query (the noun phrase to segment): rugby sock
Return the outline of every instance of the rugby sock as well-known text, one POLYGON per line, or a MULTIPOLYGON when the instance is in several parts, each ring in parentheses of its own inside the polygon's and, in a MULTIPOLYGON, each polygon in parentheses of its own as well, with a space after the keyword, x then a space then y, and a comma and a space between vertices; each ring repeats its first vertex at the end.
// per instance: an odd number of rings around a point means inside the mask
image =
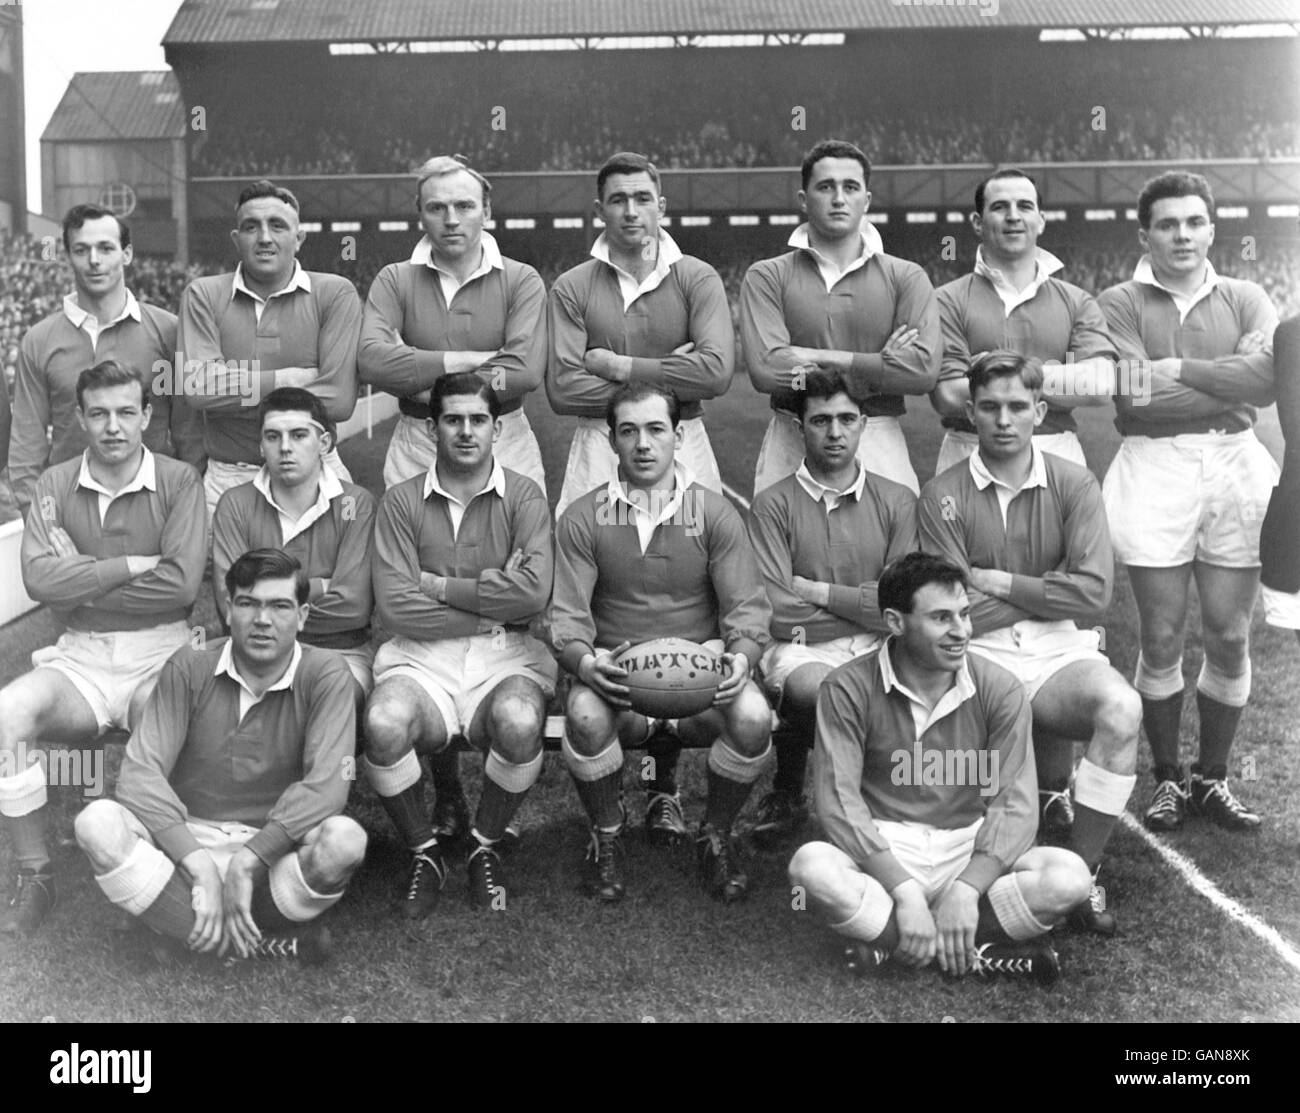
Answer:
POLYGON ((20 817, 8 817, 7 824, 11 837, 14 859, 20 867, 28 868, 40 873, 48 872, 50 861, 45 835, 47 808, 43 806, 20 817))
POLYGON ((813 744, 815 728, 815 711, 801 712, 791 710, 784 713, 781 724, 772 734, 772 743, 776 751, 776 769, 772 786, 773 790, 792 797, 798 797, 802 795, 808 756, 813 744))
POLYGON ((1183 698, 1182 690, 1175 694, 1161 699, 1153 699, 1146 696, 1141 697, 1143 709, 1143 724, 1152 753, 1155 769, 1159 771, 1178 770, 1179 740, 1183 698))
POLYGON ((1074 792, 1076 814, 1069 848, 1083 859, 1091 872, 1095 873, 1119 815, 1123 812, 1136 782, 1136 776, 1119 774, 1109 771, 1094 763, 1085 756, 1080 762, 1076 775, 1074 792))
POLYGON ((978 905, 979 913, 975 939, 976 944, 1022 941, 1044 934, 1050 930, 1050 925, 1039 920, 1030 909, 1015 873, 999 876, 985 895, 980 896, 978 905))
POLYGON ((186 941, 194 929, 196 918, 190 881, 179 870, 175 870, 155 900, 139 914, 140 921, 161 934, 182 941, 186 941))
POLYGON ((1038 785, 1041 790, 1062 791, 1066 789, 1073 769, 1074 755, 1074 744, 1072 740, 1048 732, 1036 730, 1032 733, 1038 777, 1038 785))
POLYGON ((364 761, 368 778, 404 843, 413 850, 424 848, 436 841, 425 805, 419 760, 413 751, 408 751, 390 766, 379 766, 368 758, 364 761))
POLYGON ((708 791, 705 824, 722 834, 728 834, 751 792, 754 783, 760 775, 771 749, 770 743, 761 754, 751 757, 743 756, 719 738, 711 747, 707 765, 708 791))
POLYGON ((647 737, 645 749, 646 755, 653 760, 654 776, 649 786, 650 791, 673 794, 677 792, 676 772, 682 748, 680 739, 675 732, 668 729, 656 729, 647 737))
POLYGON ((561 744, 562 753, 572 777, 580 799, 594 826, 606 830, 619 830, 623 824, 622 787, 623 752, 616 735, 598 754, 588 756, 579 754, 572 748, 566 732, 561 744))
POLYGON ((475 837, 481 844, 490 845, 502 838, 508 825, 541 772, 543 756, 540 751, 531 761, 523 763, 512 763, 499 756, 495 750, 490 750, 485 762, 483 786, 472 830, 475 837))
POLYGON ((447 799, 464 793, 459 771, 460 753, 449 745, 429 758, 429 763, 436 799, 447 799))
POLYGON ((277 933, 291 931, 299 925, 284 914, 277 905, 273 896, 269 876, 265 876, 254 887, 251 903, 252 916, 257 927, 264 933, 277 933))
POLYGON ((1197 686, 1197 702, 1200 719, 1200 741, 1199 762, 1202 777, 1209 779, 1226 779, 1228 758, 1241 715, 1250 693, 1251 677, 1249 661, 1244 674, 1233 678, 1221 672, 1207 661, 1203 663, 1197 686))
POLYGON ((49 856, 45 839, 46 805, 48 797, 44 770, 40 763, 33 763, 17 774, 0 778, 0 813, 12 839, 14 858, 18 866, 42 873, 49 864, 49 856))

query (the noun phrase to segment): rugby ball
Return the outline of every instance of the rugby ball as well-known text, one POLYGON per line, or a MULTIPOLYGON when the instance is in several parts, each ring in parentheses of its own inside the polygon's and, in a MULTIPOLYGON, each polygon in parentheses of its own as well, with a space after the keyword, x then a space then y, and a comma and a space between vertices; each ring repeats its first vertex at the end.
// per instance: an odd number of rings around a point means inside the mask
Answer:
POLYGON ((710 707, 717 689, 726 674, 726 665, 721 656, 698 643, 678 638, 660 638, 632 646, 614 658, 614 663, 629 674, 622 682, 629 688, 631 709, 652 718, 681 718, 696 714, 710 707))

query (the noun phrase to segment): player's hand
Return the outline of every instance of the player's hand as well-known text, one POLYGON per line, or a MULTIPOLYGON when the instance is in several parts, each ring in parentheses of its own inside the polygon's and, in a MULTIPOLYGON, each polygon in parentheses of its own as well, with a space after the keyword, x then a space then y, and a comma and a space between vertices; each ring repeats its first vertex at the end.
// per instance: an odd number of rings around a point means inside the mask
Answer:
POLYGON ((192 881, 191 897, 196 919, 195 925, 185 944, 192 950, 198 952, 210 952, 222 941, 224 921, 223 884, 215 861, 206 850, 201 849, 190 853, 179 864, 192 881))
POLYGON ((135 578, 154 569, 161 561, 161 555, 156 554, 152 555, 130 555, 126 556, 130 577, 135 578))
POLYGON ((794 390, 804 390, 808 376, 816 372, 820 369, 816 363, 808 362, 802 362, 790 368, 776 370, 773 376, 775 385, 780 388, 794 390))
POLYGON ((978 921, 978 892, 965 882, 958 880, 949 886, 935 906, 934 919, 937 932, 937 958, 942 971, 957 976, 964 975, 974 962, 975 934, 978 921))
POLYGON ((717 708, 728 706, 739 694, 749 680, 750 670, 749 659, 742 653, 724 653, 719 656, 727 669, 727 673, 717 690, 711 706, 717 708))
POLYGON ((797 575, 792 578, 792 590, 801 600, 815 606, 826 608, 829 602, 830 587, 828 583, 813 580, 797 575))
POLYGON ((1176 382, 1180 381, 1182 360, 1179 358, 1169 357, 1152 361, 1150 366, 1153 378, 1163 379, 1167 382, 1176 382))
POLYGON ((598 650, 582 659, 578 671, 578 679, 615 707, 630 708, 629 688, 621 682, 627 678, 627 671, 613 664, 613 659, 631 646, 631 641, 625 641, 613 650, 598 650))
POLYGON ((1012 582, 1012 574, 1005 571, 972 567, 970 570, 969 581, 972 587, 984 594, 999 598, 1005 598, 1009 594, 1012 582))
POLYGON ((919 337, 919 330, 914 327, 906 325, 901 325, 892 332, 881 351, 882 356, 889 355, 898 357, 904 350, 913 346, 919 337))
POLYGON ((70 557, 79 555, 79 551, 69 534, 62 527, 51 525, 48 530, 48 539, 55 556, 62 558, 70 557))
POLYGON ((695 349, 695 345, 693 341, 687 341, 687 342, 673 349, 670 354, 675 355, 683 355, 692 353, 695 349))
POLYGON ((289 367, 275 370, 275 385, 277 389, 284 387, 306 388, 317 378, 318 370, 313 368, 297 367, 289 367))
POLYGON ((525 563, 525 555, 522 549, 516 549, 509 557, 504 567, 504 572, 512 574, 520 569, 525 563))
POLYGON ((1256 330, 1247 333, 1240 338, 1235 350, 1236 354, 1247 355, 1253 354, 1262 350, 1267 346, 1268 340, 1263 332, 1256 330))
POLYGON ((617 384, 623 384, 630 376, 630 360, 625 357, 620 357, 611 350, 603 348, 594 348, 587 351, 584 357, 584 369, 602 379, 617 384))
POLYGON ((901 942, 894 956, 906 965, 922 967, 935 957, 937 945, 937 930, 921 886, 915 879, 909 878, 894 889, 891 895, 895 902, 895 913, 901 942))
POLYGON ((445 603, 446 599, 446 578, 429 572, 420 572, 420 591, 436 602, 445 603))
POLYGON ((219 954, 224 954, 232 945, 241 958, 248 958, 262 934, 253 920, 251 907, 254 885, 261 871, 261 860, 244 846, 232 858, 226 873, 223 889, 223 908, 225 929, 219 954))
POLYGON ((329 578, 323 577, 312 577, 309 582, 310 586, 309 601, 314 602, 328 592, 330 582, 329 578))

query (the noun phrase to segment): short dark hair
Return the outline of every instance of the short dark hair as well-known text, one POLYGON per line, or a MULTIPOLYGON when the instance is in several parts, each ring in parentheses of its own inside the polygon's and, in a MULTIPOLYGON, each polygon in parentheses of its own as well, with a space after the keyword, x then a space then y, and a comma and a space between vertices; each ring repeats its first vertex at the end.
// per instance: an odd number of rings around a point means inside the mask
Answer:
POLYGON ((77 204, 69 209, 62 221, 62 238, 65 250, 70 250, 70 232, 79 229, 88 221, 111 216, 118 224, 120 246, 124 249, 130 246, 131 240, 130 231, 123 219, 111 210, 94 203, 77 204))
POLYGON ((807 189, 815 163, 824 158, 850 158, 859 162, 863 169, 863 187, 869 185, 871 165, 867 155, 856 145, 846 141, 834 139, 827 139, 817 143, 805 154, 801 164, 801 189, 807 189))
POLYGON ((1036 180, 1019 168, 1007 167, 998 170, 986 177, 977 185, 974 196, 975 211, 981 215, 984 211, 984 205, 987 186, 994 181, 1015 178, 1019 178, 1029 181, 1034 189, 1036 203, 1041 206, 1041 194, 1036 180))
POLYGON ((492 389, 478 373, 470 371, 444 375, 437 380, 432 388, 429 406, 431 418, 436 422, 442 416, 444 399, 450 396, 461 396, 472 395, 486 400, 492 420, 497 420, 501 412, 500 400, 492 389))
POLYGON ((806 375, 802 389, 795 392, 795 411, 801 419, 805 416, 809 399, 815 398, 828 399, 840 393, 848 395, 858 407, 861 413, 861 403, 853 397, 842 373, 838 371, 827 371, 819 370, 806 375))
POLYGON ((1169 171, 1146 181, 1138 198, 1138 218, 1140 227, 1145 230, 1150 228, 1152 206, 1159 200, 1187 196, 1198 196, 1205 202, 1211 221, 1215 219, 1215 202, 1209 182, 1203 175, 1186 171, 1169 171))
POLYGON ((597 177, 597 198, 603 200, 603 187, 609 177, 616 174, 630 175, 640 173, 647 173, 653 182, 657 192, 661 192, 659 172, 651 161, 639 153, 623 151, 612 154, 599 170, 597 177))
POLYGON ((151 405, 151 395, 143 374, 135 367, 112 358, 108 358, 81 372, 78 377, 75 389, 78 408, 84 410, 84 395, 86 391, 106 388, 134 383, 139 386, 141 393, 142 409, 151 405))
POLYGON ((984 354, 972 364, 967 374, 970 396, 973 401, 978 390, 987 388, 994 379, 1016 377, 1037 396, 1041 395, 1044 383, 1043 366, 1038 360, 1007 349, 996 349, 984 354))
POLYGON ((911 614, 916 593, 931 582, 965 587, 967 583, 966 575, 960 567, 940 557, 919 551, 913 551, 891 562, 880 574, 877 587, 878 603, 882 615, 888 609, 911 614))
POLYGON ((611 432, 616 428, 618 406, 634 403, 653 397, 661 397, 666 401, 671 426, 675 429, 680 421, 681 404, 675 392, 670 388, 660 387, 644 382, 622 384, 609 399, 606 409, 606 421, 611 432))
POLYGON ((302 388, 296 387, 281 387, 273 390, 262 399, 258 411, 259 426, 263 423, 268 413, 292 411, 308 413, 313 421, 320 425, 326 432, 332 435, 336 434, 335 424, 328 414, 324 403, 319 397, 302 388))
POLYGON ((295 195, 288 189, 277 185, 267 179, 259 179, 244 188, 239 195, 235 211, 237 216, 240 208, 249 201, 256 199, 267 197, 279 200, 290 206, 296 214, 300 213, 299 203, 295 195))
POLYGON ((239 589, 250 589, 262 580, 292 578, 295 582, 295 595, 299 606, 308 602, 310 587, 309 579, 299 560, 282 550, 271 548, 249 550, 237 558, 225 574, 224 582, 228 596, 233 599, 239 589))

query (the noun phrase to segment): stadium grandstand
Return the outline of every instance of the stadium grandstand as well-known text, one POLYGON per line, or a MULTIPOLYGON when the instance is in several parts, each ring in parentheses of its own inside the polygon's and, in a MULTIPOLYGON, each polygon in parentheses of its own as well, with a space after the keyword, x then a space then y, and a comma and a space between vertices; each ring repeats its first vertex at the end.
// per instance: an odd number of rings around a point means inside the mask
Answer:
POLYGON ((24 105, 22 10, 20 5, 0 6, 0 235, 25 231, 27 210, 24 105))

